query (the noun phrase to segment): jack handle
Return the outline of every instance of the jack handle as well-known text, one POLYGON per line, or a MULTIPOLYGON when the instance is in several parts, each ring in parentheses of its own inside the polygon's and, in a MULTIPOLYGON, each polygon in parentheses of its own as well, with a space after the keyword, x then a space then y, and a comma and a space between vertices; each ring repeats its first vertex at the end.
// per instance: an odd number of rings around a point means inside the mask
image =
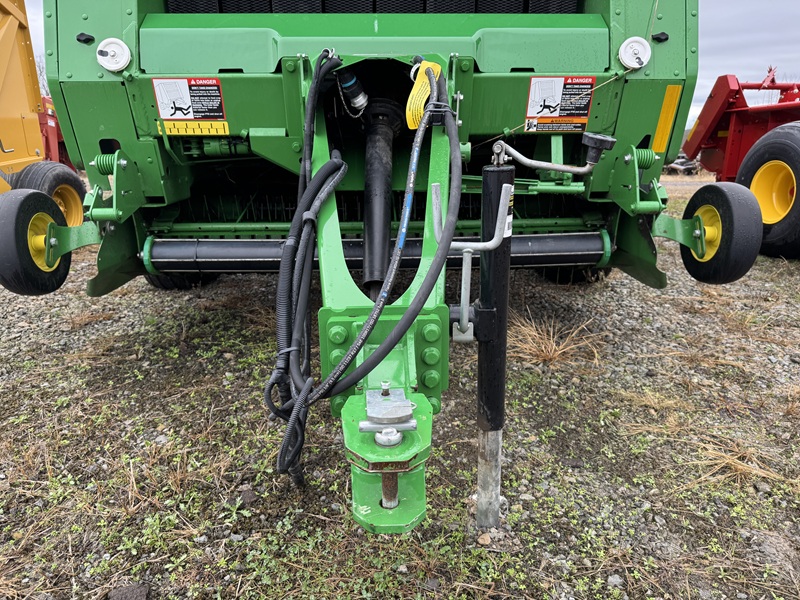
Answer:
MULTIPOLYGON (((510 184, 504 184, 502 188, 499 208, 495 224, 494 236, 491 240, 484 242, 451 242, 451 248, 462 252, 462 272, 459 322, 456 326, 461 334, 465 334, 470 341, 474 338, 470 333, 469 312, 472 262, 472 256, 474 252, 490 251, 496 249, 502 242, 510 226, 509 219, 509 208, 515 187, 510 184)), ((435 239, 439 244, 442 234, 442 213, 440 184, 434 183, 431 187, 434 228, 435 239)))

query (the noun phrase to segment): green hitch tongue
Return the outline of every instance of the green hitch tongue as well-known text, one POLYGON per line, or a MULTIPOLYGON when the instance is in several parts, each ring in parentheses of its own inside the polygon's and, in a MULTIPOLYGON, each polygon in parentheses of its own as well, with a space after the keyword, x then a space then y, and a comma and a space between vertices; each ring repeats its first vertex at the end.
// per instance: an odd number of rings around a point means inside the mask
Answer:
POLYGON ((368 390, 366 394, 351 396, 342 410, 343 432, 347 458, 351 465, 352 489, 352 509, 355 520, 366 530, 373 533, 400 533, 411 530, 424 519, 426 512, 425 478, 424 463, 430 455, 433 413, 431 404, 424 395, 390 387, 389 382, 382 382, 381 390, 368 390))

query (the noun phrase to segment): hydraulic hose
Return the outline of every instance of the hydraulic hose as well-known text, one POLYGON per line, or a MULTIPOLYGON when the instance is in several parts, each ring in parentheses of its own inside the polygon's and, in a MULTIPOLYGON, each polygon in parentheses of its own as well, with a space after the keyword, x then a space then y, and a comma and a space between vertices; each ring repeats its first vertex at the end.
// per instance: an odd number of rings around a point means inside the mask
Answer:
POLYGON ((304 139, 299 182, 298 196, 302 195, 311 178, 311 167, 315 126, 316 109, 318 101, 320 85, 327 75, 337 68, 342 66, 341 60, 335 56, 331 56, 329 49, 324 49, 317 61, 307 99, 307 107, 304 125, 304 139))
POLYGON ((284 245, 278 277, 276 296, 276 331, 278 354, 275 368, 265 390, 265 400, 273 413, 285 419, 289 417, 286 409, 275 406, 271 399, 272 389, 277 386, 283 406, 290 401, 292 396, 288 381, 284 374, 288 371, 289 359, 288 351, 291 338, 293 325, 292 312, 293 286, 292 282, 295 259, 298 251, 299 236, 303 225, 304 215, 324 186, 326 181, 345 165, 340 158, 333 158, 321 167, 298 202, 298 206, 292 221, 287 239, 284 245))

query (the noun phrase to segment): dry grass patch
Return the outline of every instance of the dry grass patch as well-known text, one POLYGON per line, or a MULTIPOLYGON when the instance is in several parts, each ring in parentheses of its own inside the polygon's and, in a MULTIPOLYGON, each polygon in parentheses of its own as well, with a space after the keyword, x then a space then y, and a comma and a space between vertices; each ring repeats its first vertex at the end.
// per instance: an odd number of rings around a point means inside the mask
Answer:
POLYGON ((96 313, 88 313, 83 313, 70 317, 70 329, 74 331, 82 328, 89 324, 96 322, 105 321, 115 318, 115 313, 110 312, 96 313))
POLYGON ((692 489, 705 484, 720 484, 730 480, 737 485, 743 485, 756 478, 785 482, 790 482, 787 478, 776 472, 770 465, 779 459, 765 451, 745 444, 739 440, 716 435, 711 436, 702 436, 699 441, 684 440, 685 443, 697 444, 702 458, 698 460, 686 463, 687 466, 696 466, 701 468, 704 472, 700 477, 673 491, 680 491, 692 489))
POLYGON ((651 409, 655 411, 676 410, 690 410, 692 406, 680 398, 670 397, 651 390, 646 390, 639 392, 635 392, 626 390, 622 390, 615 393, 619 399, 637 407, 641 407, 651 409))
POLYGON ((672 437, 690 430, 692 426, 691 421, 682 415, 671 413, 664 418, 663 421, 657 424, 625 422, 620 424, 620 430, 622 434, 627 437, 642 435, 655 435, 672 437))
POLYGON ((599 359, 600 336, 587 330, 591 320, 576 327, 561 326, 554 318, 543 321, 535 321, 528 312, 527 317, 516 313, 510 314, 508 333, 508 357, 519 361, 569 365, 586 362, 597 364, 599 359))

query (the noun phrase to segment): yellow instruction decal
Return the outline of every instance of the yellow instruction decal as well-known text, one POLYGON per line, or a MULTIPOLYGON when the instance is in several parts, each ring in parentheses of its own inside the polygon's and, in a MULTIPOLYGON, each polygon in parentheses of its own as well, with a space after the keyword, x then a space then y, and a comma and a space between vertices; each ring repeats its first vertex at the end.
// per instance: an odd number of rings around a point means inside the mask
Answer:
POLYGON ((426 61, 422 61, 417 72, 416 79, 407 103, 406 112, 406 118, 409 129, 415 130, 419 127, 424 111, 425 105, 431 93, 430 83, 426 74, 426 69, 431 67, 437 80, 441 73, 441 66, 437 63, 426 61))

